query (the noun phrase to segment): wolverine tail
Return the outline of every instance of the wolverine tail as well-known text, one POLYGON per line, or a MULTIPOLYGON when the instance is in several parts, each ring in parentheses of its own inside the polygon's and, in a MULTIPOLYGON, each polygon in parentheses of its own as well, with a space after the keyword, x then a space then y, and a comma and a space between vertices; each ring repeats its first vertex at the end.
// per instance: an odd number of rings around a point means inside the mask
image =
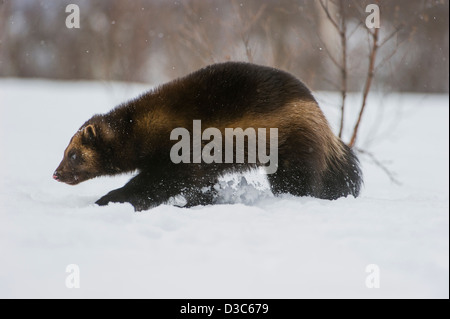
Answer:
POLYGON ((320 198, 327 199, 336 199, 340 197, 351 195, 355 197, 359 195, 363 180, 359 161, 352 149, 349 147, 337 137, 333 136, 334 138, 328 157, 328 163, 327 168, 323 174, 322 180, 323 184, 322 192, 320 198))

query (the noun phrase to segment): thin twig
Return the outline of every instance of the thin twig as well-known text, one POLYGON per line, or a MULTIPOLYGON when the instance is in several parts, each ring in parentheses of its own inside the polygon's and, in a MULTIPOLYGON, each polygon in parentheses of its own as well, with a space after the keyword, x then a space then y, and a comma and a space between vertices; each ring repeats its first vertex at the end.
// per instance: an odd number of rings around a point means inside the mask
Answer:
MULTIPOLYGON (((330 59, 340 72, 341 86, 340 84, 341 100, 341 113, 338 136, 342 137, 344 127, 345 107, 346 100, 347 94, 347 80, 348 76, 347 69, 347 19, 346 10, 344 4, 344 0, 338 0, 339 20, 337 21, 332 18, 328 5, 328 0, 326 4, 321 0, 319 2, 329 21, 333 25, 340 37, 341 60, 339 62, 330 51, 327 46, 325 42, 321 39, 320 34, 318 37, 321 42, 327 54, 330 59)), ((334 2, 333 5, 338 6, 334 2)))
POLYGON ((332 81, 334 80, 327 78, 329 77, 320 77, 324 83, 326 83, 330 85, 334 90, 338 91, 339 89, 339 85, 334 82, 336 81, 332 81))
POLYGON ((336 21, 332 18, 328 8, 328 0, 326 5, 320 0, 319 2, 321 6, 325 13, 326 13, 327 17, 332 24, 339 33, 339 29, 340 30, 338 25, 336 21))
POLYGON ((348 33, 348 39, 350 39, 355 33, 363 23, 360 20, 356 26, 355 26, 353 30, 348 33))
POLYGON ((235 0, 232 3, 234 14, 238 16, 241 25, 241 29, 240 34, 241 40, 244 45, 247 58, 248 62, 253 63, 254 58, 252 48, 250 45, 250 32, 252 28, 260 19, 265 11, 267 5, 265 4, 261 5, 258 11, 250 16, 245 16, 238 6, 235 0))
POLYGON ((347 27, 346 14, 344 6, 344 0, 340 0, 339 3, 340 16, 341 22, 339 31, 341 40, 342 59, 341 78, 341 95, 342 99, 341 106, 341 112, 340 127, 338 135, 340 139, 342 136, 344 125, 345 105, 347 93, 347 36, 346 31, 347 33, 347 27))
POLYGON ((352 148, 355 144, 356 140, 358 131, 363 114, 367 103, 367 99, 371 86, 374 75, 375 67, 375 62, 378 49, 378 40, 379 28, 375 28, 374 32, 370 32, 372 36, 372 42, 373 40, 371 51, 369 57, 369 65, 368 69, 367 76, 363 92, 363 98, 362 103, 356 124, 355 124, 352 136, 349 145, 352 148))
POLYGON ((396 55, 396 54, 401 46, 406 40, 407 39, 404 39, 399 42, 398 41, 392 52, 384 57, 383 60, 378 63, 375 68, 375 73, 383 66, 389 61, 390 61, 393 56, 396 55))
POLYGON ((393 183, 399 186, 403 184, 395 177, 395 173, 394 173, 387 168, 380 160, 378 160, 374 154, 368 151, 359 148, 355 148, 356 151, 361 154, 368 156, 376 166, 378 166, 389 178, 393 183))
POLYGON ((342 70, 342 66, 341 65, 331 53, 326 44, 318 34, 317 37, 320 41, 325 52, 330 59, 336 67, 340 70, 342 70))

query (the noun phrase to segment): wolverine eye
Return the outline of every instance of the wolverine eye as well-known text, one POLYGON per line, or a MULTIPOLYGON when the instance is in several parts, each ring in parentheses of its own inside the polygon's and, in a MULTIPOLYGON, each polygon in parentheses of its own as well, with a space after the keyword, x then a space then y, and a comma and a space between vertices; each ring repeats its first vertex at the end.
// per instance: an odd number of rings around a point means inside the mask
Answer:
POLYGON ((76 153, 74 153, 70 155, 70 159, 71 161, 75 161, 77 158, 77 157, 76 153))

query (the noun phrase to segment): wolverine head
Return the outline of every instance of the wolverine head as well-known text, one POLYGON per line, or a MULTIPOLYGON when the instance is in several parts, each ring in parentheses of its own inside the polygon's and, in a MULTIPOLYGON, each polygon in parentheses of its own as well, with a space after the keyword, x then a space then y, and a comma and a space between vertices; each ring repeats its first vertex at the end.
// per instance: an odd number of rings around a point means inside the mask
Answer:
POLYGON ((105 146, 104 143, 99 125, 94 123, 95 124, 86 124, 81 127, 72 138, 69 144, 65 150, 63 159, 53 174, 53 178, 58 181, 71 185, 75 185, 87 180, 104 174, 104 165, 99 152, 99 148, 105 146))

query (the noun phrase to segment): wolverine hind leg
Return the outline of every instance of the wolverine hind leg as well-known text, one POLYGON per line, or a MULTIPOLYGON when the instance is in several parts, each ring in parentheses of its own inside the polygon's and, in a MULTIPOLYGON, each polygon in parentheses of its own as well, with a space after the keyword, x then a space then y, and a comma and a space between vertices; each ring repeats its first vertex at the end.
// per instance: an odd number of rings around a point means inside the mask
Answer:
POLYGON ((321 188, 321 183, 316 176, 316 172, 311 168, 302 163, 289 163, 289 165, 280 163, 276 172, 272 174, 267 175, 273 195, 287 194, 291 194, 295 196, 316 196, 321 188))

